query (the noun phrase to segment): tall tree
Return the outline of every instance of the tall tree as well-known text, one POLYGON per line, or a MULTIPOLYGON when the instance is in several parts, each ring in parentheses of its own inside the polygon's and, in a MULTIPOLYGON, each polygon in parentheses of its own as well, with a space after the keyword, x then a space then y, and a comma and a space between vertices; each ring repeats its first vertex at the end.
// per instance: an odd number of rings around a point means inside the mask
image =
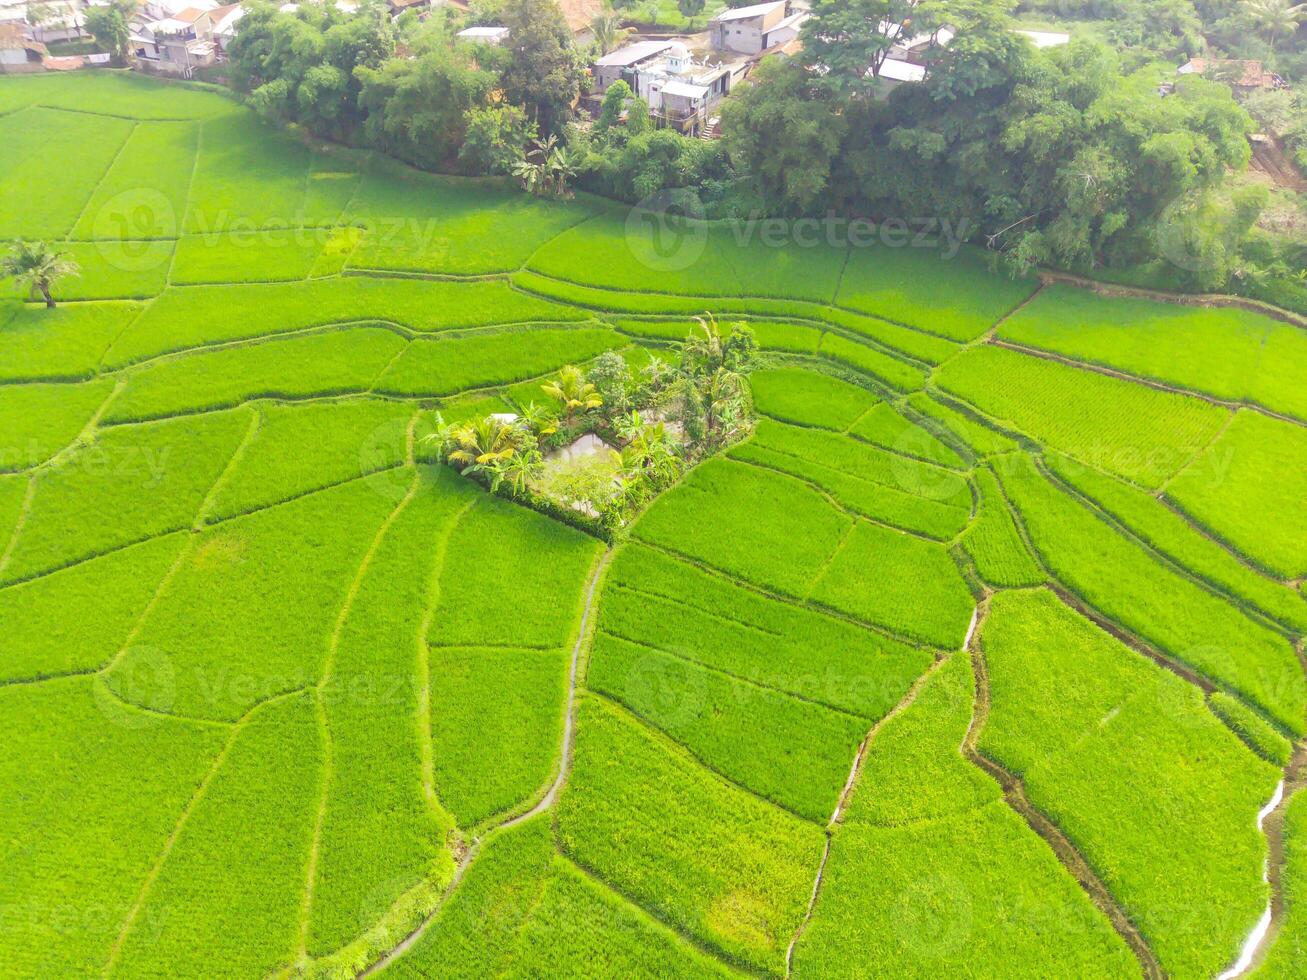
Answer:
POLYGON ((1307 3, 1292 4, 1287 0, 1244 0, 1242 8, 1261 34, 1266 36, 1271 52, 1275 50, 1277 40, 1294 34, 1301 23, 1307 19, 1307 3))
POLYGON ((873 91, 883 64, 895 44, 909 37, 931 33, 940 25, 931 0, 814 0, 811 7, 812 15, 802 29, 805 59, 815 70, 816 82, 835 92, 866 95, 873 91))
POLYGON ((583 66, 579 55, 572 46, 572 34, 555 0, 505 0, 501 13, 503 26, 509 30, 507 45, 508 61, 502 73, 502 87, 509 102, 523 107, 537 124, 541 132, 547 134, 557 131, 567 120, 578 97, 583 76, 583 66))
POLYGON ((136 6, 134 0, 111 0, 107 4, 90 7, 87 11, 84 22, 85 28, 103 49, 109 52, 116 64, 125 65, 129 58, 130 28, 129 19, 134 14, 136 6))
POLYGON ((33 296, 40 294, 48 308, 53 308, 57 305, 52 291, 60 279, 80 273, 79 264, 65 252, 54 249, 42 241, 28 242, 20 240, 12 246, 9 252, 0 262, 0 275, 11 277, 21 286, 27 286, 33 296))

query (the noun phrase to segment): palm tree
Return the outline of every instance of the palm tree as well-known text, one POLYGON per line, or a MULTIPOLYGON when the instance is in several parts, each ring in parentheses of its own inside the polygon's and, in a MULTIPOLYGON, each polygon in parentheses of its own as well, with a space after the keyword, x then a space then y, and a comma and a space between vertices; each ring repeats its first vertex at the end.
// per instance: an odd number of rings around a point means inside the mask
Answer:
POLYGON ((1307 18, 1307 2, 1290 5, 1289 0, 1244 0, 1244 8, 1258 30, 1267 35, 1270 50, 1274 52, 1277 38, 1283 35, 1290 35, 1294 33, 1301 22, 1307 18))
POLYGON ((617 48, 633 33, 631 29, 623 26, 621 16, 614 12, 597 15, 591 23, 591 28, 600 56, 606 55, 617 48))
POLYGON ((18 284, 28 286, 31 296, 41 294, 48 309, 57 305, 52 293, 53 287, 62 277, 79 275, 80 265, 65 252, 53 250, 45 241, 27 242, 19 240, 0 263, 0 274, 14 278, 18 284))
POLYGON ((618 437, 626 444, 621 452, 624 470, 630 473, 648 476, 658 483, 669 481, 679 473, 680 463, 674 441, 662 422, 646 423, 638 411, 632 411, 629 415, 622 417, 617 426, 618 437))
POLYGON ((529 450, 529 436, 519 424, 488 415, 459 425, 449 433, 449 447, 445 459, 465 472, 494 474, 499 465, 509 460, 521 450, 529 450))
POLYGON ((690 375, 709 374, 724 366, 725 362, 726 339, 714 317, 709 313, 702 317, 694 317, 700 330, 694 331, 687 337, 682 346, 682 370, 690 375))
POLYGON ((603 402, 594 385, 586 381, 580 369, 572 365, 567 365, 561 369, 557 380, 541 386, 543 391, 560 404, 566 423, 570 425, 574 421, 575 416, 601 407, 603 402))

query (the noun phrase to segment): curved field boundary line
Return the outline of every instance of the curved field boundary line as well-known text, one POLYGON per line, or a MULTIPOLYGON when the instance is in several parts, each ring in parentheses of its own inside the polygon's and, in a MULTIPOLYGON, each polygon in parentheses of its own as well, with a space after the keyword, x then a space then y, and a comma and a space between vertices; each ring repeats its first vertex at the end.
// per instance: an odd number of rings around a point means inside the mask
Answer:
MULTIPOLYGON (((897 704, 871 727, 854 754, 849 773, 833 811, 825 827, 825 841, 805 913, 786 948, 784 977, 791 977, 794 952, 813 916, 820 894, 835 832, 842 821, 843 812, 854 791, 862 766, 871 743, 882 727, 911 706, 927 682, 949 658, 945 656, 937 656, 931 666, 918 677, 897 704)), ((972 622, 967 635, 969 640, 977 615, 973 609, 972 622)))
POLYGON ((1108 297, 1125 297, 1149 299, 1179 305, 1206 307, 1232 307, 1263 314, 1295 326, 1307 329, 1307 317, 1260 300, 1228 294, 1182 293, 1102 282, 1070 273, 1053 270, 1040 270, 1035 274, 1046 283, 1059 283, 1075 286, 1108 297))
MULTIPOLYGON (((320 728, 323 753, 321 786, 306 869, 306 884, 298 922, 297 959, 303 962, 307 957, 307 945, 311 920, 324 820, 333 780, 333 741, 325 707, 323 693, 332 676, 342 633, 352 611, 365 578, 375 556, 394 523, 415 497, 421 485, 421 474, 415 469, 406 493, 381 523, 360 562, 341 606, 329 640, 320 676, 313 690, 315 709, 320 728)), ((411 446, 414 428, 419 417, 415 413, 406 430, 406 446, 411 446)))
POLYGON ((1284 414, 1253 401, 1225 399, 1197 389, 1174 384, 1128 372, 1089 360, 1081 360, 1061 354, 995 337, 988 342, 995 346, 1121 380, 1134 383, 1168 393, 1192 397, 1233 411, 1248 410, 1257 412, 1287 423, 1307 427, 1307 421, 1284 414))
POLYGON ((463 878, 488 836, 520 824, 552 807, 570 772, 575 723, 576 684, 582 650, 592 633, 590 626, 597 587, 613 555, 613 549, 607 548, 600 556, 592 569, 586 590, 578 630, 571 657, 558 771, 542 798, 527 811, 507 818, 482 832, 468 846, 435 907, 398 943, 359 973, 360 977, 370 976, 384 969, 411 949, 421 938, 436 919, 446 902, 463 878))
MULTIPOLYGON (((1292 641, 1299 635, 1300 631, 1270 614, 1254 603, 1229 591, 1223 586, 1194 571, 1154 546, 1131 528, 1120 517, 1056 475, 1040 460, 1037 465, 1045 478, 1096 516, 1124 538, 1135 543, 1161 563, 1216 597, 1235 606, 1263 625, 1292 641)), ((1267 579, 1261 570, 1232 554, 1246 569, 1259 575, 1270 584, 1281 584, 1279 580, 1267 579)), ((1193 528, 1198 533, 1203 533, 1199 528, 1193 528)))
MULTIPOLYGON (((812 299, 756 294, 734 296, 676 293, 628 287, 620 288, 586 283, 546 273, 530 268, 524 268, 519 271, 562 285, 619 295, 624 294, 643 297, 663 297, 685 301, 706 301, 720 306, 733 303, 744 304, 752 302, 794 304, 798 307, 833 310, 854 316, 875 320, 934 339, 948 342, 955 345, 962 345, 971 342, 934 331, 880 314, 843 305, 832 300, 812 299)), ((519 287, 529 292, 529 287, 519 287)))
POLYGON ((272 696, 251 706, 231 727, 227 740, 214 759, 205 775, 185 805, 177 821, 141 885, 136 898, 121 924, 102 972, 106 976, 112 972, 125 941, 142 909, 170 854, 196 807, 207 793, 243 729, 254 714, 275 703, 304 693, 304 689, 297 689, 272 696))
POLYGON ((636 539, 634 543, 691 566, 707 574, 725 581, 734 586, 768 599, 844 622, 867 632, 883 636, 911 648, 938 652, 941 648, 933 644, 905 634, 897 633, 885 626, 860 619, 842 611, 818 602, 803 600, 771 591, 750 581, 739 578, 715 566, 710 565, 692 556, 665 546, 641 539, 636 539))
POLYGON ((1066 871, 1072 876, 1134 954, 1147 980, 1161 980, 1165 975, 1159 962, 1138 928, 1067 835, 1029 800, 1023 781, 1000 764, 986 756, 978 748, 979 737, 987 721, 991 703, 987 667, 979 635, 989 611, 990 599, 986 598, 978 607, 966 650, 971 658, 976 684, 976 700, 972 718, 961 747, 962 755, 1001 785, 1006 802, 1050 847, 1066 871))

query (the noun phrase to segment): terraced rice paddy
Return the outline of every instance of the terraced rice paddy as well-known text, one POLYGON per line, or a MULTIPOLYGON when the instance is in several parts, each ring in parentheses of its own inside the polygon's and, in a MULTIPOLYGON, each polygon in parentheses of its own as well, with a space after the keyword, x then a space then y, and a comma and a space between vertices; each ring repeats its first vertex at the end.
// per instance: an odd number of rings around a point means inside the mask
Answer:
POLYGON ((980 252, 773 247, 725 222, 682 228, 702 253, 674 270, 609 201, 535 201, 500 183, 421 175, 389 161, 298 143, 217 94, 108 72, 0 81, 0 239, 44 235, 81 262, 51 311, 5 288, 0 311, 0 707, 0 976, 623 976, 1216 976, 1234 965, 1269 905, 1270 932, 1247 951, 1258 977, 1302 976, 1307 938, 1307 589, 1307 332, 1258 313, 1117 299, 995 275, 980 252), (682 339, 703 313, 752 326, 760 347, 750 437, 696 466, 608 542, 508 501, 430 460, 437 411, 447 421, 521 409, 559 369, 616 350, 637 366, 682 339))

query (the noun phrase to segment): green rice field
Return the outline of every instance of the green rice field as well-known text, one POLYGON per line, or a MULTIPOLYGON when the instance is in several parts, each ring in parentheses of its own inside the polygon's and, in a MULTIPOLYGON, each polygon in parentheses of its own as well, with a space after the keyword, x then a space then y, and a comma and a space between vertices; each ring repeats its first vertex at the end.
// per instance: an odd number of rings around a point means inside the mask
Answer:
POLYGON ((265 124, 218 91, 108 71, 0 78, 0 247, 39 237, 76 258, 81 274, 58 283, 54 310, 0 281, 0 930, 0 978, 963 977, 1304 977, 1307 963, 1307 328, 1262 312, 1119 298, 994 272, 983 250, 774 246, 725 220, 680 227, 697 254, 680 264, 611 200, 531 198, 506 181, 433 176, 363 152, 313 144, 265 124), (491 413, 527 413, 567 371, 625 364, 656 380, 705 315, 756 340, 742 437, 688 467, 616 528, 601 529, 564 507, 531 509, 440 463, 428 435, 491 413))

